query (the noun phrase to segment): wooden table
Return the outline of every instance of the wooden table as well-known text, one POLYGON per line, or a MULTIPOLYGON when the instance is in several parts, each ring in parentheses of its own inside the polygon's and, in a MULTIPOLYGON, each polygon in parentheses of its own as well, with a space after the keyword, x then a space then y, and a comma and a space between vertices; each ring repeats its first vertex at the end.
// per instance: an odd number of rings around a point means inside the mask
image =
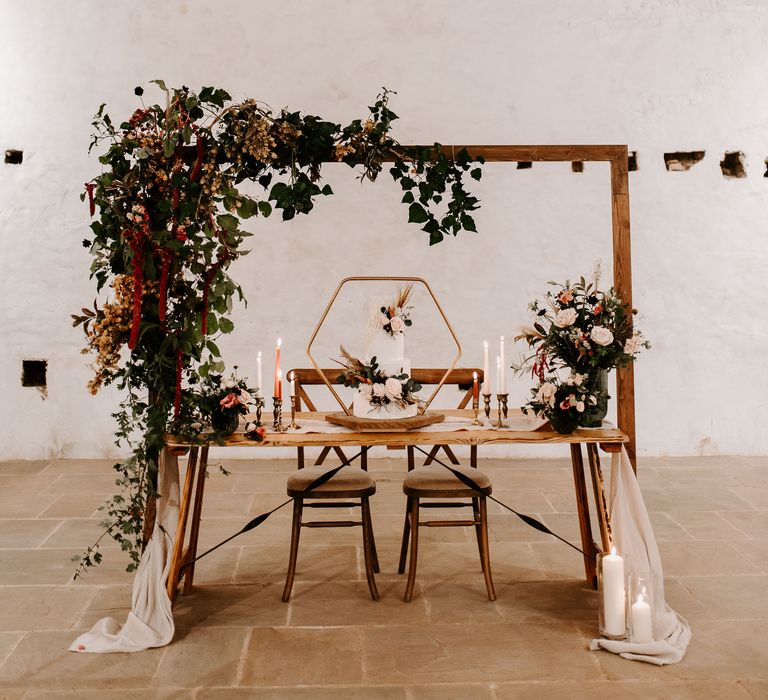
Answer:
MULTIPOLYGON (((437 429, 378 433, 342 432, 273 432, 268 428, 264 442, 253 442, 240 433, 227 437, 221 446, 251 448, 274 447, 369 447, 376 446, 403 447, 417 445, 569 444, 570 449, 586 579, 592 586, 596 587, 595 553, 610 549, 611 538, 609 517, 599 456, 599 447, 607 452, 618 452, 629 437, 617 428, 579 429, 568 436, 554 432, 548 424, 536 430, 499 430, 487 429, 463 430, 440 430, 438 423, 437 429), (594 543, 590 519, 582 444, 586 447, 600 531, 601 547, 594 543)), ((188 463, 180 500, 178 527, 175 536, 167 585, 169 597, 175 599, 182 569, 184 568, 184 592, 190 592, 194 576, 194 563, 189 563, 196 557, 209 445, 204 443, 195 445, 170 435, 166 439, 166 459, 189 449, 188 463), (185 547, 186 533, 190 515, 189 537, 185 547)), ((297 413, 297 421, 323 419, 325 414, 319 412, 297 413)), ((449 416, 471 419, 473 414, 468 410, 440 411, 449 416)), ((509 417, 519 416, 519 412, 511 411, 509 417)))

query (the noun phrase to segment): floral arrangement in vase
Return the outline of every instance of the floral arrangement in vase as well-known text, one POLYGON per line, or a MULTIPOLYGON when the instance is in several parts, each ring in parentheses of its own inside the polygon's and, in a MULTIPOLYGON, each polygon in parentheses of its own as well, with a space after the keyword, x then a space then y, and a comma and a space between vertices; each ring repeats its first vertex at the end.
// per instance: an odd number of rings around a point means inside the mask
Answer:
POLYGON ((416 395, 423 387, 406 373, 394 375, 389 375, 380 369, 375 357, 371 358, 370 363, 366 364, 346 351, 341 347, 342 360, 338 362, 345 368, 338 378, 345 386, 358 389, 362 398, 368 402, 373 410, 379 409, 385 409, 392 406, 402 410, 414 406, 418 407, 422 403, 416 395))
POLYGON ((577 428, 585 414, 597 405, 599 398, 586 387, 586 376, 571 372, 564 380, 557 372, 551 372, 546 376, 541 378, 537 386, 531 388, 531 396, 529 400, 521 409, 526 414, 531 412, 538 416, 546 417, 557 432, 564 434, 571 433, 577 428))
MULTIPOLYGON (((263 407, 264 402, 258 391, 249 387, 246 380, 239 378, 234 374, 227 378, 220 374, 211 373, 201 379, 194 393, 200 420, 202 427, 210 427, 216 434, 227 435, 234 433, 238 428, 240 417, 246 415, 253 409, 263 407)), ((259 435, 263 439, 263 432, 259 435)))
POLYGON ((406 327, 412 326, 412 321, 410 318, 410 312, 413 307, 408 305, 412 294, 413 284, 408 284, 407 286, 399 290, 396 298, 392 304, 380 308, 382 316, 381 321, 383 331, 393 337, 397 334, 403 333, 406 327))
POLYGON ((592 281, 587 282, 583 276, 576 282, 548 283, 555 288, 546 292, 543 301, 536 300, 529 305, 529 309, 534 315, 533 327, 525 327, 515 340, 524 341, 533 352, 523 358, 515 369, 520 372, 530 368, 531 376, 538 379, 540 385, 551 382, 552 376, 557 370, 566 369, 580 378, 587 392, 596 397, 596 403, 586 406, 579 424, 590 427, 598 427, 607 412, 607 374, 611 369, 628 365, 634 361, 642 349, 650 348, 650 344, 633 325, 633 316, 638 312, 619 298, 612 288, 605 292, 599 289, 600 268, 598 263, 592 281))

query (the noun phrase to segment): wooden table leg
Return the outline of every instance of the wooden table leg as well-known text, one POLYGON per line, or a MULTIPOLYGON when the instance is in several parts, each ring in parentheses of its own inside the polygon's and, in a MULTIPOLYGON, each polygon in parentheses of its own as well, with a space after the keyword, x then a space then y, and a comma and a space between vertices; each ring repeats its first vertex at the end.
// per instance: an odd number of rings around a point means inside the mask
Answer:
POLYGON ((582 546, 582 550, 585 554, 583 558, 586 578, 588 584, 595 588, 597 583, 596 561, 587 555, 594 555, 597 549, 593 541, 590 518, 588 498, 581 445, 577 443, 570 444, 575 492, 582 546))
POLYGON ((607 501, 605 494, 604 481, 600 464, 598 445, 593 443, 588 443, 587 450, 594 494, 603 551, 610 551, 612 541, 607 501))
POLYGON ((167 584, 167 592, 172 602, 175 598, 183 559, 183 548, 193 484, 197 461, 198 447, 191 447, 189 454, 184 486, 180 496, 178 524, 172 552, 171 562, 167 584))
POLYGON ((201 448, 196 487, 192 515, 192 520, 190 528, 190 534, 186 557, 184 559, 184 564, 187 564, 184 569, 184 581, 183 592, 186 594, 190 592, 193 584, 195 565, 193 561, 196 557, 200 525, 204 493, 204 489, 207 473, 208 445, 201 448))

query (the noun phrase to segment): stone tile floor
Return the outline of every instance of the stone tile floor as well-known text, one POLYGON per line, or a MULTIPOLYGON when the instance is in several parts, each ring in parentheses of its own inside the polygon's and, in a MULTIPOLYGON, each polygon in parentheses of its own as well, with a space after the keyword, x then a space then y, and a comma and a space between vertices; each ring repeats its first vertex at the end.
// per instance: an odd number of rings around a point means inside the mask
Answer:
MULTIPOLYGON (((113 490, 111 461, 0 462, 0 698, 399 698, 417 700, 432 698, 709 698, 768 698, 768 458, 712 457, 676 459, 640 459, 639 477, 664 558, 668 602, 692 623, 694 639, 682 664, 659 668, 588 650, 588 640, 596 634, 596 593, 585 585, 580 554, 527 526, 494 504, 491 509, 491 551, 498 601, 487 601, 474 542, 465 528, 424 529, 414 601, 402 603, 404 578, 395 574, 403 515, 402 460, 372 460, 371 469, 379 488, 371 504, 382 570, 377 580, 383 600, 374 604, 367 595, 358 529, 304 530, 292 602, 280 603, 288 553, 289 509, 282 509, 256 530, 237 538, 198 564, 195 591, 176 602, 177 634, 170 646, 137 654, 79 655, 66 651, 73 638, 106 614, 123 621, 129 609, 131 576, 124 571, 124 556, 114 544, 105 546, 103 565, 74 582, 72 559, 98 536, 99 505, 113 490)), ((200 546, 211 545, 238 530, 248 518, 281 502, 292 461, 226 461, 230 477, 210 468, 200 546)), ((570 466, 566 460, 483 460, 480 467, 492 476, 497 497, 521 511, 534 514, 572 542, 579 541, 570 466)))

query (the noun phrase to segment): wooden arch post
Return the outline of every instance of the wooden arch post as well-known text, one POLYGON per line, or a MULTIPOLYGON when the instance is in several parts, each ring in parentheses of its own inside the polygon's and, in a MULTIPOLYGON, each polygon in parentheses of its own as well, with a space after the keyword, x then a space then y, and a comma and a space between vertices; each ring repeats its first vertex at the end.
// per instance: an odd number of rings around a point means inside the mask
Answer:
MULTIPOLYGON (((441 151, 450 158, 465 148, 473 159, 481 155, 488 162, 580 162, 601 161, 610 163, 614 287, 621 300, 632 306, 632 288, 628 174, 628 150, 626 145, 441 145, 441 151)), ((636 440, 633 365, 617 371, 617 406, 618 426, 629 438, 626 448, 636 470, 636 440)), ((402 146, 404 152, 411 148, 422 149, 427 147, 421 146, 402 146)))

